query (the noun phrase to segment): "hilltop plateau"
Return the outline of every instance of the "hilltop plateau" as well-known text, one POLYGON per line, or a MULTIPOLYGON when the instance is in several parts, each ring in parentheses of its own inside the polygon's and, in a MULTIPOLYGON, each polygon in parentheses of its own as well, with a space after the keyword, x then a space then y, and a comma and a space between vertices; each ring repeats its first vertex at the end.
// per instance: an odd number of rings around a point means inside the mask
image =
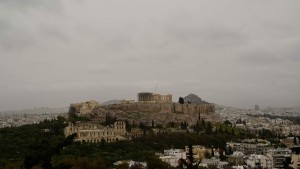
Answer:
POLYGON ((214 105, 204 101, 203 102, 201 98, 194 94, 189 94, 188 96, 184 97, 186 101, 184 103, 148 101, 140 101, 136 102, 131 100, 130 101, 124 100, 112 100, 101 104, 94 101, 91 101, 83 103, 71 104, 69 113, 74 113, 83 116, 92 117, 88 118, 94 121, 103 122, 107 120, 107 118, 120 120, 127 121, 132 124, 138 124, 142 123, 146 125, 150 125, 154 123, 156 125, 166 125, 170 123, 178 123, 185 122, 189 124, 194 124, 201 118, 211 121, 219 121, 220 119, 218 115, 214 113, 215 110, 214 105))

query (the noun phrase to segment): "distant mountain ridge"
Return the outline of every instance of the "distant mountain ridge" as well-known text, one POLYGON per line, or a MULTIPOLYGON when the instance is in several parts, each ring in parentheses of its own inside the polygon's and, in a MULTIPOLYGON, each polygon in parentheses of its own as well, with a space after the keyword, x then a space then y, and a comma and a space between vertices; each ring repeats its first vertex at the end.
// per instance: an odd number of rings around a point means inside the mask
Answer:
POLYGON ((3 111, 0 112, 2 114, 39 114, 48 113, 50 114, 55 113, 53 114, 60 113, 67 113, 69 108, 68 107, 56 108, 40 107, 36 108, 28 109, 19 110, 3 111))
POLYGON ((121 100, 114 99, 112 100, 106 101, 101 103, 101 105, 105 105, 116 104, 120 104, 121 102, 121 100))
POLYGON ((192 94, 192 93, 188 95, 183 98, 185 102, 188 102, 196 104, 207 104, 209 103, 203 100, 198 96, 196 94, 192 94))
MULTIPOLYGON (((198 96, 195 94, 191 94, 193 93, 189 94, 183 98, 185 103, 189 102, 188 101, 195 104, 208 104, 210 103, 203 100, 198 96)), ((114 99, 112 100, 106 101, 101 103, 101 105, 119 104, 120 104, 122 100, 114 99)))

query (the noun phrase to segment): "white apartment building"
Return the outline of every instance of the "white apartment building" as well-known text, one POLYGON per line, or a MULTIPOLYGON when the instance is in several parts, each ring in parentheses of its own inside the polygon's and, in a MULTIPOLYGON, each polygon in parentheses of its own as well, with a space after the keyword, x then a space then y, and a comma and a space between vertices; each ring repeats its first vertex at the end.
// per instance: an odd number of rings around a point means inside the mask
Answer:
POLYGON ((159 157, 162 161, 169 163, 170 165, 174 167, 178 166, 178 160, 181 159, 186 159, 186 152, 184 150, 180 149, 171 149, 169 150, 164 150, 164 154, 159 157))
POLYGON ((273 167, 273 163, 272 158, 266 157, 268 156, 261 155, 251 154, 247 160, 246 159, 246 164, 252 168, 259 168, 272 169, 273 167))
POLYGON ((278 148, 276 149, 269 149, 267 153, 267 157, 272 158, 273 164, 273 168, 283 168, 284 166, 283 162, 287 159, 285 158, 290 158, 292 155, 292 151, 290 149, 284 148, 278 148))

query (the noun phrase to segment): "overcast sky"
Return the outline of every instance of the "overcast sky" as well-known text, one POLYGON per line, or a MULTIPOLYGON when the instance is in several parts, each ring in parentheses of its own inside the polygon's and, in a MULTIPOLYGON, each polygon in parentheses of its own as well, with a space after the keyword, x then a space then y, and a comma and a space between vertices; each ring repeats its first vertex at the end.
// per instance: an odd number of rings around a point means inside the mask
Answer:
POLYGON ((224 105, 245 108, 254 108, 255 103, 262 107, 273 106, 300 106, 300 0, 228 0, 224 1, 204 0, 85 0, 0 0, 0 111, 13 110, 36 107, 63 107, 75 102, 79 102, 93 99, 102 102, 113 99, 136 99, 137 93, 144 91, 166 94, 173 94, 173 101, 178 101, 178 96, 185 96, 190 93, 196 94, 206 101, 224 105))

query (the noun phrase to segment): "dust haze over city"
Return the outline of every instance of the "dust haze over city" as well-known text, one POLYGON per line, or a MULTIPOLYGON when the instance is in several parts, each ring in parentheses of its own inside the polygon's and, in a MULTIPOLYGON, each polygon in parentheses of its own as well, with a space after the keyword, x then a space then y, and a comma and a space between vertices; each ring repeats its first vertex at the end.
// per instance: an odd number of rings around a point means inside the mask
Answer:
POLYGON ((15 110, 36 107, 62 107, 67 106, 71 103, 94 99, 102 102, 113 99, 136 99, 138 92, 144 91, 173 94, 173 101, 177 102, 178 97, 194 93, 209 102, 229 106, 245 108, 253 108, 257 104, 263 107, 272 106, 276 107, 299 106, 300 100, 300 55, 300 19, 300 1, 282 1, 278 0, 250 1, 229 0, 225 1, 206 1, 154 0, 150 1, 130 0, 117 1, 77 0, 29 0, 25 1, 15 0, 0 0, 0 111, 15 110))

